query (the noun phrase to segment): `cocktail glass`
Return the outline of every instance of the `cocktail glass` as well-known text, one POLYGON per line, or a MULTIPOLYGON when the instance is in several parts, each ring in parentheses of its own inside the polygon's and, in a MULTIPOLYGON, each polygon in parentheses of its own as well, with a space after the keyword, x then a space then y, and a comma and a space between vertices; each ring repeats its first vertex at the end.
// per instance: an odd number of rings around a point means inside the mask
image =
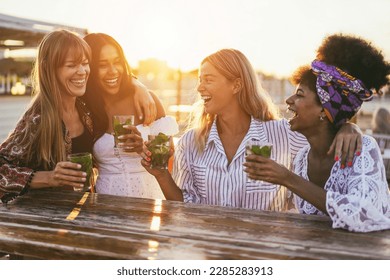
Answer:
POLYGON ((114 134, 115 146, 113 147, 117 148, 119 143, 121 142, 125 142, 125 140, 118 139, 119 136, 126 134, 130 134, 132 130, 129 130, 122 127, 125 125, 134 125, 134 115, 114 115, 113 118, 113 128, 114 134))
MULTIPOLYGON (((268 158, 272 157, 271 156, 273 144, 257 140, 248 140, 246 144, 246 151, 245 149, 246 156, 251 155, 253 154, 262 156, 268 158)), ((254 182, 257 180, 253 180, 249 178, 246 180, 249 182, 254 182)))
POLYGON ((92 184, 92 178, 93 180, 92 173, 92 167, 93 169, 92 161, 92 157, 91 153, 76 153, 68 155, 68 160, 73 163, 77 163, 81 165, 81 171, 85 172, 87 175, 83 187, 73 187, 74 191, 81 191, 85 192, 89 190, 92 184))
POLYGON ((165 135, 164 133, 160 133, 157 135, 148 135, 149 144, 148 147, 149 151, 152 153, 151 158, 151 166, 149 167, 156 169, 168 169, 168 163, 170 156, 170 149, 172 140, 172 136, 165 135))

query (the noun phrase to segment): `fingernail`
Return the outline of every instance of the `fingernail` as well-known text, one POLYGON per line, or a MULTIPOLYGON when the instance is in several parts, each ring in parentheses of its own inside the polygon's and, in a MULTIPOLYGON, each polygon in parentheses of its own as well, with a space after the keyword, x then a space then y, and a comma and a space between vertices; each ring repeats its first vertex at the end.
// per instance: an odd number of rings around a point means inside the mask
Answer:
POLYGON ((118 139, 123 139, 125 137, 121 136, 118 136, 118 139))
POLYGON ((87 176, 87 173, 83 172, 82 174, 83 176, 87 176))
POLYGON ((348 163, 348 167, 351 167, 352 165, 352 161, 349 161, 348 163))
POLYGON ((143 118, 143 116, 139 116, 139 119, 142 120, 143 118))
POLYGON ((146 160, 149 161, 152 159, 149 157, 147 157, 146 160))
POLYGON ((80 169, 81 167, 80 163, 79 165, 78 163, 77 168, 80 169))
POLYGON ((339 157, 337 156, 335 156, 334 160, 337 161, 339 161, 339 157))
POLYGON ((86 178, 82 178, 81 181, 85 182, 86 180, 86 178))
POLYGON ((151 156, 151 152, 149 150, 147 153, 148 156, 151 156))
POLYGON ((341 169, 344 169, 345 167, 345 165, 343 163, 341 166, 341 169))
POLYGON ((359 151, 357 151, 356 154, 358 156, 360 156, 361 152, 359 151))

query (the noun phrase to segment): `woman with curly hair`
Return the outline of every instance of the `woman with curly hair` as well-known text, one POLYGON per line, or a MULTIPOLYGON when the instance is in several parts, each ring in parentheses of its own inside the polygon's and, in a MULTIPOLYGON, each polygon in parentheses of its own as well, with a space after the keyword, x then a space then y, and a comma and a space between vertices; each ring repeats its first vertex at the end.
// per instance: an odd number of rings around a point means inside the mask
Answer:
POLYGON ((294 94, 286 100, 289 109, 295 116, 289 121, 292 130, 302 133, 310 143, 299 151, 293 163, 293 172, 269 159, 259 156, 251 155, 247 157, 246 170, 250 178, 284 185, 295 194, 295 203, 301 213, 319 215, 327 214, 332 218, 334 228, 342 228, 352 231, 365 232, 390 228, 390 196, 386 180, 384 167, 379 148, 375 140, 369 136, 363 136, 361 153, 346 165, 352 168, 347 168, 338 161, 334 162, 332 157, 327 154, 328 149, 341 125, 354 116, 363 102, 372 99, 373 89, 378 89, 387 83, 387 76, 390 72, 390 65, 385 61, 381 52, 367 41, 357 37, 341 35, 333 35, 326 38, 318 50, 316 59, 309 66, 300 68, 294 73, 292 80, 297 86, 294 94))

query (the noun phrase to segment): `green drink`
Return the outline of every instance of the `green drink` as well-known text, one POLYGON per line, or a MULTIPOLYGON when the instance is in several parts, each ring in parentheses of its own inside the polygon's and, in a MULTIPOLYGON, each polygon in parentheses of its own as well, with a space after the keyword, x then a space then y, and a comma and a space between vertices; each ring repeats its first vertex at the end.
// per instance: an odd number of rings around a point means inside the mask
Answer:
MULTIPOLYGON (((257 140, 249 140, 246 144, 246 148, 245 153, 246 151, 246 156, 251 155, 253 154, 262 156, 268 158, 272 157, 271 156, 272 150, 272 145, 271 143, 267 143, 257 140)), ((248 178, 247 181, 248 182, 253 182, 256 180, 252 180, 248 178)), ((268 183, 263 182, 263 185, 268 185, 268 183)))
POLYGON ((68 155, 68 160, 73 163, 77 163, 81 165, 81 171, 85 172, 87 174, 86 179, 86 180, 83 187, 74 187, 74 191, 81 191, 85 192, 89 190, 91 186, 92 172, 93 165, 92 164, 92 157, 91 153, 74 153, 76 154, 72 154, 68 155))
POLYGON ((262 156, 268 158, 270 158, 272 149, 272 145, 266 144, 267 145, 257 144, 253 144, 251 145, 247 145, 246 148, 246 155, 250 155, 253 154, 262 156))
POLYGON ((115 147, 117 147, 119 142, 125 142, 125 140, 121 140, 117 138, 120 136, 126 134, 130 134, 131 132, 132 131, 124 128, 123 129, 123 125, 134 125, 134 116, 132 115, 114 115, 113 118, 113 129, 114 133, 115 147))
POLYGON ((152 153, 151 158, 151 168, 158 169, 168 169, 168 163, 170 156, 170 148, 171 136, 168 136, 163 133, 159 133, 158 135, 150 135, 149 134, 148 139, 150 142, 148 146, 149 151, 152 153))

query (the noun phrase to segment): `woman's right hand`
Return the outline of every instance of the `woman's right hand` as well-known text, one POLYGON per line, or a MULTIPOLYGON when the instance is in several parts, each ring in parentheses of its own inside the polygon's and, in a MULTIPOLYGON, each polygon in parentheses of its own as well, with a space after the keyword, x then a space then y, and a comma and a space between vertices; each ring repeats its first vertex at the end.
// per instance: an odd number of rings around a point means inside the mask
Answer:
POLYGON ((86 179, 87 173, 80 171, 81 165, 76 163, 68 162, 58 162, 54 170, 49 173, 48 183, 50 187, 77 187, 79 188, 84 186, 86 179))

